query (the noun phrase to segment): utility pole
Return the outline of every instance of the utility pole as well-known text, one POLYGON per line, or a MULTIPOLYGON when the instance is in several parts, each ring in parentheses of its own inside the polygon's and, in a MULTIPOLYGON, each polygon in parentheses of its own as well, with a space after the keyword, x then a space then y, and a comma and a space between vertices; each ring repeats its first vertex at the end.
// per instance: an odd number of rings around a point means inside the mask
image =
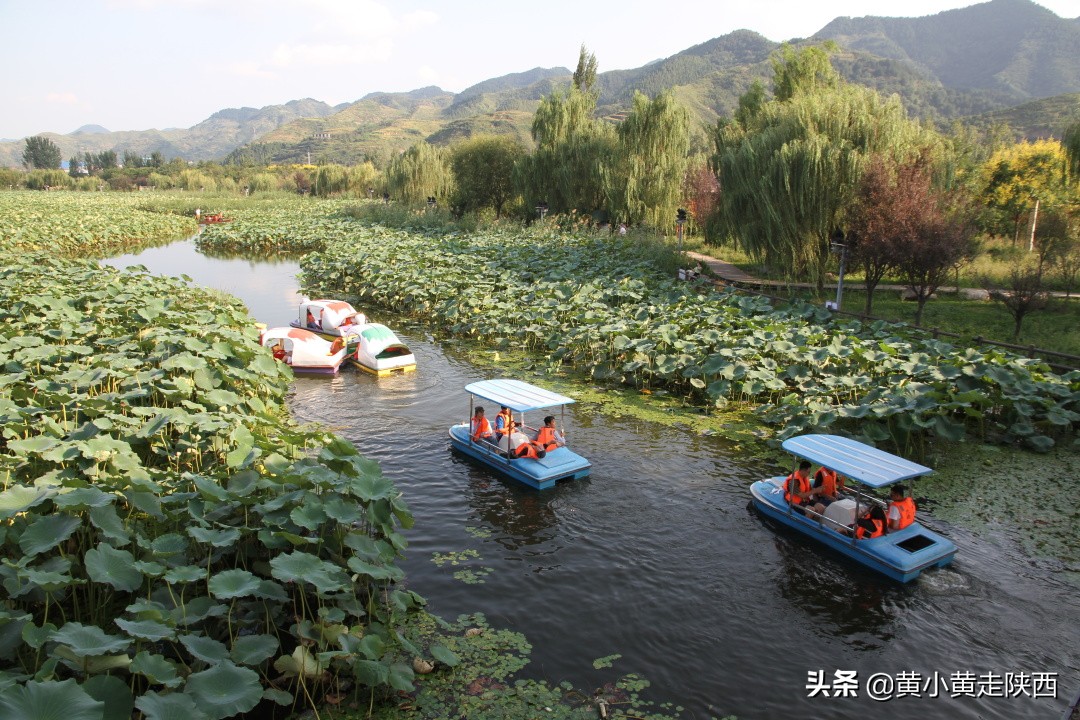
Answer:
POLYGON ((1035 237, 1040 201, 1037 197, 1033 214, 1032 220, 1029 244, 1029 253, 1034 250, 1035 237))

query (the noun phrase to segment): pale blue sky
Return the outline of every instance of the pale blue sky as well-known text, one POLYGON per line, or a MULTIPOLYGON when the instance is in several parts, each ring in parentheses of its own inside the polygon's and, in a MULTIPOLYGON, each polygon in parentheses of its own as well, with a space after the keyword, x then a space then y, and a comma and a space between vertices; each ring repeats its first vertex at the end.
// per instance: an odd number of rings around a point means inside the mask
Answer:
MULTIPOLYGON (((113 131, 192 126, 221 108, 272 105, 307 96, 333 104, 353 101, 373 91, 407 91, 431 84, 456 93, 481 80, 539 67, 574 66, 582 42, 597 55, 601 71, 636 67, 743 27, 776 41, 810 36, 837 16, 922 16, 973 4, 972 0, 587 0, 549 0, 537 3, 411 0, 0 0, 0 64, 4 99, 0 119, 0 138, 14 139, 45 131, 68 133, 85 124, 100 124, 113 131)), ((1040 5, 1067 19, 1080 15, 1080 0, 1038 0, 1040 5)))

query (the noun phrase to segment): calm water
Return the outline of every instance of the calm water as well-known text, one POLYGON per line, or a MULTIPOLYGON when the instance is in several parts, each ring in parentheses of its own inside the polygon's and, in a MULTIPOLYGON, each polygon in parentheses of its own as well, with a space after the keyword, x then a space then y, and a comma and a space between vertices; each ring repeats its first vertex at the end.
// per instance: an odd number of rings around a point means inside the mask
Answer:
MULTIPOLYGON (((380 379, 347 370, 337 378, 298 378, 291 405, 299 420, 322 422, 351 440, 397 482, 417 518, 404 566, 410 587, 428 598, 431 610, 447 618, 482 610, 493 624, 523 632, 534 646, 529 673, 554 683, 567 680, 586 693, 631 671, 652 681, 649 698, 684 706, 686 716, 877 718, 1058 718, 1080 686, 1080 596, 1051 562, 1027 557, 1005 529, 977 537, 962 527, 931 521, 961 548, 953 568, 934 571, 905 586, 896 586, 766 524, 749 506, 748 484, 773 469, 750 465, 723 441, 632 419, 613 419, 576 405, 567 416, 571 445, 593 462, 593 476, 540 493, 498 477, 450 452, 446 427, 468 416, 468 400, 460 388, 484 377, 469 362, 469 346, 435 342, 418 326, 398 330, 417 355, 417 373, 380 379), (964 671, 986 677, 973 683, 990 697, 925 697, 900 697, 877 703, 867 697, 864 682, 871 674, 919 673, 923 686, 937 672, 943 679, 964 671), (1057 699, 1006 698, 991 680, 1008 674, 1056 673, 1057 699), (807 697, 808 672, 821 670, 828 685, 838 670, 858 670, 858 697, 807 697), (433 563, 433 553, 477 552, 458 567, 433 563), (592 660, 620 653, 611 669, 594 670, 592 660), (453 576, 469 569, 485 582, 471 585, 453 576)), ((279 326, 294 318, 297 302, 296 265, 206 258, 188 241, 109 261, 114 265, 143 264, 153 271, 189 275, 197 282, 239 295, 257 320, 279 326)))

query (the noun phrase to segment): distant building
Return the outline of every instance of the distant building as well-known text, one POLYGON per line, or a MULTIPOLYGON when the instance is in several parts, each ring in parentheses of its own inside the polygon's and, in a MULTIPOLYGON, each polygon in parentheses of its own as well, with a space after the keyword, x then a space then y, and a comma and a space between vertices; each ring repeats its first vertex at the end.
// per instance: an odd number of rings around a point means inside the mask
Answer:
POLYGON ((327 140, 331 138, 331 133, 327 132, 317 132, 312 135, 313 140, 314 139, 327 140))

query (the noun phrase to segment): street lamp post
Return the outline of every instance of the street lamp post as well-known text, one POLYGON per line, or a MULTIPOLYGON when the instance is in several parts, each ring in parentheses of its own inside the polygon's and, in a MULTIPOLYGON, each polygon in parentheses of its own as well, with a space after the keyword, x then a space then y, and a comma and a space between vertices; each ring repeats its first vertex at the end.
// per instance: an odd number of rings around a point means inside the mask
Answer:
POLYGON ((685 225, 687 218, 686 210, 681 208, 677 210, 676 226, 677 224, 678 251, 681 255, 682 250, 681 250, 683 234, 683 226, 685 225))
POLYGON ((541 201, 536 207, 538 214, 539 220, 542 222, 548 210, 548 205, 545 201, 541 201))
POLYGON ((843 243, 844 237, 843 231, 837 228, 832 235, 830 245, 831 251, 840 255, 838 283, 836 299, 834 305, 831 309, 836 310, 841 310, 844 275, 848 251, 847 245, 843 243))

